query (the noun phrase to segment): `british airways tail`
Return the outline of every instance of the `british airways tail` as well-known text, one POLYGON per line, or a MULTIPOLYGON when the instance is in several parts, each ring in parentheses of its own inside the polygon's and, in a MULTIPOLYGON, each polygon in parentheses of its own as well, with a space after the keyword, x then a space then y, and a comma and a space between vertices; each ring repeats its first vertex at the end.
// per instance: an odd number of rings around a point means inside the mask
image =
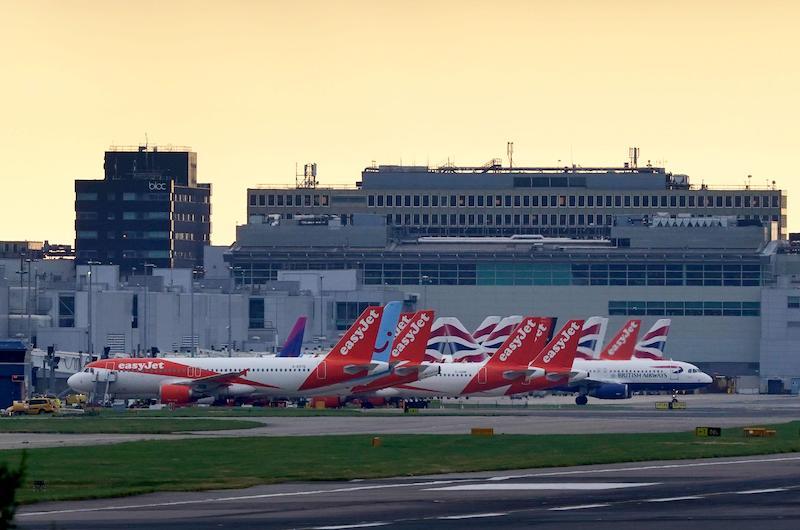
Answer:
POLYGON ((626 322, 609 342, 600 354, 600 360, 630 360, 633 355, 638 335, 641 325, 641 321, 637 319, 631 319, 626 322))
POLYGON ((278 352, 277 357, 299 357, 301 354, 304 333, 307 317, 301 315, 297 320, 289 334, 280 351, 278 352))
POLYGON ((504 318, 500 321, 492 332, 482 344, 488 353, 493 354, 506 340, 510 336, 517 326, 524 318, 520 315, 513 315, 504 318))
POLYGON ((397 301, 387 303, 384 307, 383 314, 377 336, 375 340, 372 360, 377 361, 389 362, 390 353, 397 329, 403 302, 397 301))
POLYGON ((488 356, 486 350, 474 340, 472 336, 458 319, 453 317, 440 317, 434 322, 427 345, 425 356, 425 361, 432 362, 443 362, 448 355, 452 355, 452 362, 477 362, 485 360, 488 356))
POLYGON ((494 330, 503 317, 497 316, 487 316, 475 330, 472 334, 473 337, 478 344, 482 344, 490 335, 494 330))
POLYGON ((587 359, 595 359, 599 357, 604 341, 607 329, 609 319, 604 317, 594 316, 587 319, 583 326, 576 353, 576 358, 587 359))
POLYGON ((656 359, 663 359, 668 334, 671 323, 671 319, 659 319, 650 329, 636 345, 633 356, 637 358, 656 359))

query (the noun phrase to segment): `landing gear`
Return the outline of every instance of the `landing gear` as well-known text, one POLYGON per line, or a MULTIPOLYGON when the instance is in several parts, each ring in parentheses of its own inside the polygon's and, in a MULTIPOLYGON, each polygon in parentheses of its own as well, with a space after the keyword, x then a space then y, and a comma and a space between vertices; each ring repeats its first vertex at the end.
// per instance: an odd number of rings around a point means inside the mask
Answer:
POLYGON ((587 396, 583 394, 579 394, 575 399, 576 404, 579 405, 586 405, 588 402, 588 398, 587 396))

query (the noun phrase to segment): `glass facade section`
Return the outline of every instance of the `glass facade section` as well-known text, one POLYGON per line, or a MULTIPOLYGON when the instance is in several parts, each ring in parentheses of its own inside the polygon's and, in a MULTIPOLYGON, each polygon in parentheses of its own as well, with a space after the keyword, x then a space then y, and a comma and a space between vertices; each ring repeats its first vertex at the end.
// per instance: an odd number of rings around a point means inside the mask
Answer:
POLYGON ((738 317, 755 316, 760 316, 760 302, 718 301, 701 301, 697 302, 671 301, 608 301, 608 315, 613 316, 734 316, 738 317))

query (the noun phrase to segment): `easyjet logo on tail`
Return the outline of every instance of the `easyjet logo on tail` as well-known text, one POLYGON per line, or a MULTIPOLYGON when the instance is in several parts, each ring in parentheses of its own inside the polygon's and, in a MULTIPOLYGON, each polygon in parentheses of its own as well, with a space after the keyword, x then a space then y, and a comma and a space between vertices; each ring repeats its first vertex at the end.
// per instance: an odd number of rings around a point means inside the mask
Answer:
POLYGON ((409 322, 407 325, 408 330, 398 342, 396 346, 392 349, 391 356, 396 357, 400 355, 408 346, 414 342, 420 332, 425 326, 426 323, 430 321, 431 317, 429 313, 421 312, 419 318, 413 321, 409 317, 409 322))
POLYGON ((635 321, 631 321, 622 331, 622 333, 618 339, 609 347, 608 354, 610 356, 614 356, 617 350, 624 345, 625 345, 630 337, 640 325, 635 321))
POLYGON ((545 325, 541 321, 537 324, 537 319, 526 319, 517 330, 514 338, 503 350, 499 356, 499 360, 502 362, 506 361, 511 355, 515 351, 521 347, 524 340, 535 330, 536 334, 535 337, 537 338, 541 337, 543 333, 546 333, 547 329, 545 325))
POLYGON ((380 313, 373 309, 368 315, 359 321, 357 326, 344 345, 340 348, 339 353, 345 357, 356 346, 358 342, 364 339, 365 333, 378 319, 380 315, 380 313))
POLYGON ((561 331, 559 340, 547 351, 543 357, 544 363, 548 363, 562 350, 566 347, 566 343, 579 331, 582 325, 577 322, 572 322, 569 327, 561 331))

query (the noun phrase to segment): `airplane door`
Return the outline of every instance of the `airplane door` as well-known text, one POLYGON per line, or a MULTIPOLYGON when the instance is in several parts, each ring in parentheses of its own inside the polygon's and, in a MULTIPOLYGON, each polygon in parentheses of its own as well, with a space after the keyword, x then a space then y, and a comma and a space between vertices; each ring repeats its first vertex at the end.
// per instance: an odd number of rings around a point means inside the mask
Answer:
POLYGON ((201 371, 199 367, 187 366, 187 377, 191 378, 195 378, 200 377, 200 371, 201 371))
POLYGON ((317 379, 320 380, 325 380, 326 378, 326 362, 322 361, 317 367, 316 369, 317 379))
POLYGON ((481 384, 486 384, 487 380, 487 371, 486 367, 482 367, 479 371, 478 378, 478 383, 481 384))

